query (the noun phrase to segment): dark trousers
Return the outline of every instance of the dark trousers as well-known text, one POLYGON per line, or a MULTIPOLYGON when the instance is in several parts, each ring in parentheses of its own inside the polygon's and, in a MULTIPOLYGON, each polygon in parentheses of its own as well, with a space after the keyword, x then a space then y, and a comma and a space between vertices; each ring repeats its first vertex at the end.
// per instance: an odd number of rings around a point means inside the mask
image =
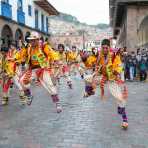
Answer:
POLYGON ((128 69, 126 66, 125 73, 125 77, 126 79, 130 79, 129 67, 128 69))
POLYGON ((140 81, 145 81, 147 78, 147 72, 145 70, 141 70, 140 73, 140 81))
POLYGON ((134 78, 136 78, 137 74, 137 69, 135 65, 134 67, 134 78))

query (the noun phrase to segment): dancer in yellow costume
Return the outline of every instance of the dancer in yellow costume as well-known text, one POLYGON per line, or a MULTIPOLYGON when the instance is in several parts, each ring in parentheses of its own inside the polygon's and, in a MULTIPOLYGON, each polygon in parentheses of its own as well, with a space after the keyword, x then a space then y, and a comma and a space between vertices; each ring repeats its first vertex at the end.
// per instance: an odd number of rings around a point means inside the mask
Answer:
POLYGON ((61 72, 60 71, 61 66, 60 61, 60 57, 59 52, 52 48, 51 47, 49 43, 45 43, 44 46, 44 51, 47 56, 50 66, 50 67, 52 70, 53 71, 52 76, 53 83, 56 85, 57 83, 58 80, 59 82, 61 72))
MULTIPOLYGON (((25 87, 26 85, 24 81, 25 80, 25 76, 27 72, 35 73, 35 74, 37 78, 40 82, 41 84, 49 93, 50 94, 53 101, 53 103, 55 103, 57 111, 57 113, 59 113, 63 110, 62 109, 59 98, 57 91, 57 89, 53 83, 51 78, 52 70, 50 67, 49 58, 50 60, 50 48, 47 47, 43 49, 40 48, 39 41, 40 36, 39 35, 37 32, 32 32, 29 38, 28 39, 30 43, 30 45, 27 50, 26 61, 26 62, 28 65, 28 69, 26 73, 22 76, 21 80, 21 84, 25 87)), ((30 89, 27 89, 28 93, 30 93, 30 89)), ((31 77, 27 78, 30 79, 31 79, 31 77)))
POLYGON ((99 59, 99 64, 101 76, 102 76, 100 84, 101 94, 101 98, 104 98, 104 87, 105 83, 107 83, 110 91, 113 96, 117 99, 118 107, 118 112, 122 117, 123 122, 122 123, 122 127, 125 129, 127 129, 128 125, 127 115, 126 114, 125 107, 127 100, 127 91, 126 86, 125 86, 123 81, 120 78, 120 73, 122 72, 121 61, 120 56, 119 55, 115 55, 113 58, 113 55, 110 50, 110 42, 108 39, 104 39, 102 42, 102 48, 101 53, 99 59))
POLYGON ((71 50, 67 52, 67 62, 69 66, 70 70, 70 74, 74 73, 76 75, 77 70, 78 72, 79 67, 79 63, 80 59, 79 61, 80 57, 78 51, 76 50, 76 46, 72 46, 72 49, 71 50))
POLYGON ((20 97, 21 103, 22 105, 26 104, 27 101, 22 87, 19 81, 19 67, 21 63, 21 59, 22 61, 19 51, 16 50, 15 45, 16 44, 11 44, 10 48, 4 59, 3 69, 4 71, 3 75, 4 77, 2 85, 3 87, 3 94, 2 105, 7 105, 9 100, 9 89, 13 81, 14 84, 15 82, 15 84, 18 88, 20 93, 20 97))
POLYGON ((67 62, 67 54, 65 50, 65 46, 63 44, 59 44, 58 47, 59 54, 61 67, 60 72, 61 70, 61 76, 64 76, 65 79, 69 88, 72 89, 72 81, 70 77, 70 69, 67 62))
POLYGON ((85 86, 85 90, 84 97, 88 97, 95 94, 96 85, 94 85, 94 80, 95 76, 94 71, 97 61, 97 57, 94 53, 92 49, 92 53, 89 55, 88 56, 86 60, 85 62, 84 60, 85 68, 85 72, 87 73, 87 70, 89 70, 89 73, 87 74, 85 74, 84 75, 85 86))

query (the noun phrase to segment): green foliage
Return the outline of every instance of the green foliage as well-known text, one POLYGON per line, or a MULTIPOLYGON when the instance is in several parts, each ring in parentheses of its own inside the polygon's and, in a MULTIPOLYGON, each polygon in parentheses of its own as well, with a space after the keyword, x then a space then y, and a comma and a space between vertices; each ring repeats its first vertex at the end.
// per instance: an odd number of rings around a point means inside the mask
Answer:
POLYGON ((51 17, 54 19, 64 20, 62 21, 70 22, 78 24, 80 24, 80 23, 77 18, 71 15, 63 13, 60 13, 60 15, 51 17))
POLYGON ((101 23, 95 26, 101 29, 105 29, 109 28, 109 25, 107 24, 101 23))
POLYGON ((67 22, 70 22, 75 24, 78 25, 90 26, 95 27, 101 29, 105 29, 109 28, 109 25, 107 24, 101 23, 97 25, 89 25, 85 23, 81 23, 76 17, 69 14, 63 13, 61 13, 57 16, 53 16, 49 18, 60 20, 67 22))

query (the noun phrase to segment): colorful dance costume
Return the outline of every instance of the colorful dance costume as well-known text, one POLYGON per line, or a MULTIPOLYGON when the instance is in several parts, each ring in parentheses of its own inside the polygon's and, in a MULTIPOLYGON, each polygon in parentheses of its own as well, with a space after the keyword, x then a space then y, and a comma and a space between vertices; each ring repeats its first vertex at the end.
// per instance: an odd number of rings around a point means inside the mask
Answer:
POLYGON ((70 69, 67 63, 67 57, 66 59, 67 54, 66 56, 66 51, 64 51, 64 45, 63 44, 59 44, 58 48, 59 52, 60 61, 61 63, 61 71, 60 69, 61 73, 61 76, 64 76, 65 79, 69 88, 72 89, 72 81, 70 75, 70 69))
POLYGON ((75 76, 79 68, 79 64, 80 58, 78 52, 75 50, 70 50, 72 51, 68 51, 67 54, 67 62, 70 69, 70 74, 75 74, 75 76))
POLYGON ((89 55, 84 63, 85 67, 85 72, 87 73, 87 70, 89 70, 90 74, 85 74, 84 75, 85 86, 85 90, 84 97, 88 97, 95 94, 95 92, 96 86, 94 82, 95 80, 95 76, 93 71, 95 64, 96 66, 97 57, 94 55, 89 55))
MULTIPOLYGON (((56 87, 55 86, 52 81, 51 77, 52 73, 53 73, 51 68, 50 67, 49 58, 50 60, 50 48, 45 50, 40 48, 39 44, 38 44, 33 47, 30 45, 27 50, 26 61, 26 62, 28 65, 29 69, 25 72, 23 76, 22 75, 21 84, 23 85, 24 89, 30 82, 31 77, 27 77, 27 73, 34 73, 34 74, 40 82, 43 87, 48 91, 51 96, 53 103, 57 104, 56 105, 57 112, 59 113, 63 110, 62 109, 59 98, 56 87), (27 81, 27 82, 24 81, 28 80, 27 81)), ((37 40, 39 39, 39 35, 35 32, 34 31, 28 39, 33 40, 37 40)), ((30 89, 26 88, 26 90, 29 94, 30 93, 30 89)))
POLYGON ((26 104, 27 101, 25 96, 24 91, 19 81, 20 70, 19 67, 20 69, 21 59, 22 61, 19 51, 17 51, 17 50, 13 48, 14 49, 10 49, 6 55, 6 57, 4 57, 3 62, 3 79, 2 83, 3 93, 2 105, 7 105, 9 100, 9 90, 12 83, 12 82, 17 86, 19 90, 20 100, 22 105, 26 104))
POLYGON ((122 125, 123 128, 127 128, 128 126, 128 122, 126 113, 125 108, 125 107, 127 100, 127 89, 124 83, 120 78, 120 73, 122 72, 121 61, 120 56, 118 55, 113 58, 111 51, 110 53, 110 48, 108 42, 108 40, 103 40, 102 45, 108 45, 108 49, 102 49, 101 52, 99 59, 99 63, 100 71, 102 77, 100 83, 101 94, 101 98, 104 98, 104 86, 106 82, 107 82, 110 91, 113 96, 117 99, 118 105, 118 112, 122 117, 123 122, 122 125))

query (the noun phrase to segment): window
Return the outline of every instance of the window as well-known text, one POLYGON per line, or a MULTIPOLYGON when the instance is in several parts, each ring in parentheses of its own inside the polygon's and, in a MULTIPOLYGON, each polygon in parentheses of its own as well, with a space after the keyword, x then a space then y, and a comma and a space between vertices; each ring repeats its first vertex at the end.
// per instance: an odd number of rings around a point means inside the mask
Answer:
POLYGON ((28 5, 28 15, 31 16, 32 16, 32 9, 31 5, 28 5))
POLYGON ((9 3, 9 0, 2 0, 2 2, 7 3, 9 3))
POLYGON ((35 28, 38 29, 39 29, 38 14, 38 10, 35 10, 35 28))
POLYGON ((48 34, 49 30, 49 28, 48 30, 49 26, 49 20, 47 16, 46 19, 46 30, 48 34))
POLYGON ((18 10, 23 10, 22 1, 23 0, 18 0, 17 2, 17 6, 18 10))
POLYGON ((43 32, 44 30, 44 15, 42 13, 41 17, 42 29, 43 32))

